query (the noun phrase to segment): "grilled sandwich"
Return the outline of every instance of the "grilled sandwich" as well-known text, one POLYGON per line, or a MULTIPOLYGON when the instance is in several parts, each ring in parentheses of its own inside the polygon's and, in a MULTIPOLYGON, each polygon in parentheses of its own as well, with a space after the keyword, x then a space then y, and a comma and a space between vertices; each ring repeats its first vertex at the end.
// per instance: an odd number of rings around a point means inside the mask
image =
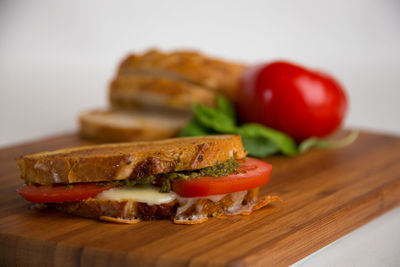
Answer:
POLYGON ((262 160, 247 158, 240 137, 235 135, 217 135, 215 136, 176 138, 150 142, 122 143, 71 148, 22 156, 16 160, 24 183, 17 191, 23 198, 34 203, 66 212, 70 214, 113 222, 124 223, 136 223, 144 220, 169 219, 178 224, 195 224, 204 222, 210 217, 217 217, 240 214, 246 215, 280 198, 273 196, 258 197, 258 188, 269 181, 272 166, 262 160))

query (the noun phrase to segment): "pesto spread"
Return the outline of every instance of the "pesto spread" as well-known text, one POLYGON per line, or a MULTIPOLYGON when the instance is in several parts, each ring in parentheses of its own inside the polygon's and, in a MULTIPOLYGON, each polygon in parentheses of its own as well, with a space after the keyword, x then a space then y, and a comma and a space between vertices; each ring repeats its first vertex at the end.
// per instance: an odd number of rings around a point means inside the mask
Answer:
POLYGON ((231 159, 220 164, 215 165, 200 169, 194 170, 180 171, 162 174, 130 179, 123 180, 113 181, 106 183, 98 183, 103 185, 108 184, 114 184, 120 186, 131 186, 148 184, 152 184, 160 186, 160 192, 169 192, 171 189, 171 182, 175 180, 186 180, 204 176, 218 177, 232 174, 238 169, 239 163, 235 159, 231 159))

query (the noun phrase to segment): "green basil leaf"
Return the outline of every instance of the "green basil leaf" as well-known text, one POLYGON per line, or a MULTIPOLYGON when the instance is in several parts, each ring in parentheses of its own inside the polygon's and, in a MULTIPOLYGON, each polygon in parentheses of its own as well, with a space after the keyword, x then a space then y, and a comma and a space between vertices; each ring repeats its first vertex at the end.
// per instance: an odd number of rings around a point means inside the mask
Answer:
POLYGON ((271 141, 265 138, 259 137, 252 137, 242 136, 242 141, 246 151, 248 152, 250 156, 258 157, 261 158, 266 157, 270 155, 276 154, 279 150, 277 146, 271 141))
POLYGON ((217 110, 231 118, 231 119, 235 124, 236 122, 236 117, 235 108, 232 102, 230 101, 226 98, 221 95, 218 95, 217 100, 217 110))
POLYGON ((193 108, 197 121, 203 126, 207 128, 210 128, 214 130, 219 133, 236 133, 237 131, 234 120, 232 118, 216 109, 217 108, 212 108, 201 105, 195 105, 193 108))
POLYGON ((191 121, 180 131, 179 136, 203 136, 208 135, 216 133, 210 129, 205 127, 201 124, 195 119, 194 119, 191 121))
POLYGON ((244 124, 239 128, 238 133, 242 136, 257 138, 262 137, 267 139, 273 142, 277 146, 279 150, 282 154, 292 156, 298 154, 297 146, 294 140, 287 135, 283 133, 268 127, 259 124, 251 123, 247 123, 249 124, 244 124))
POLYGON ((328 140, 315 137, 312 137, 305 140, 300 143, 298 148, 300 153, 303 153, 313 148, 340 148, 349 145, 354 142, 357 138, 359 133, 358 131, 353 131, 343 138, 338 140, 328 140))

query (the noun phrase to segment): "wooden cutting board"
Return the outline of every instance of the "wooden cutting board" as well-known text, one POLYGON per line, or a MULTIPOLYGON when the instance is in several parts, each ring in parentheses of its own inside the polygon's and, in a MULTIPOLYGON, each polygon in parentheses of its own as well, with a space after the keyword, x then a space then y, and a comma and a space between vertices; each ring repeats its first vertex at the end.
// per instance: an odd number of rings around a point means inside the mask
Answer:
POLYGON ((212 219, 203 224, 191 226, 173 224, 169 221, 153 221, 130 225, 119 225, 65 215, 53 210, 35 210, 14 191, 21 183, 14 158, 20 155, 87 143, 72 134, 55 137, 0 150, 0 266, 46 266, 50 265, 65 266, 179 266, 183 265, 198 266, 212 265, 247 266, 274 266, 291 264, 328 244, 400 204, 400 138, 363 132, 352 146, 336 150, 317 150, 292 158, 278 156, 267 159, 273 164, 273 173, 270 183, 261 189, 263 193, 279 195, 284 201, 267 207, 248 216, 235 216, 224 219, 212 219))

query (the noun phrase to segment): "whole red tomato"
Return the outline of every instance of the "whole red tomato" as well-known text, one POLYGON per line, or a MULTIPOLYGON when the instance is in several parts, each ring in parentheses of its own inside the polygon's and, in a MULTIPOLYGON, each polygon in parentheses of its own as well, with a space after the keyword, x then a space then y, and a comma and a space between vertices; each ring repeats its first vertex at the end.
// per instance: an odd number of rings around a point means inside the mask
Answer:
POLYGON ((339 127, 346 113, 348 104, 346 95, 340 84, 333 78, 321 72, 309 70, 300 66, 281 61, 250 67, 244 71, 242 78, 242 85, 237 94, 237 106, 240 119, 244 122, 256 122, 277 129, 286 133, 299 142, 309 137, 314 136, 321 137, 329 134, 339 127))

